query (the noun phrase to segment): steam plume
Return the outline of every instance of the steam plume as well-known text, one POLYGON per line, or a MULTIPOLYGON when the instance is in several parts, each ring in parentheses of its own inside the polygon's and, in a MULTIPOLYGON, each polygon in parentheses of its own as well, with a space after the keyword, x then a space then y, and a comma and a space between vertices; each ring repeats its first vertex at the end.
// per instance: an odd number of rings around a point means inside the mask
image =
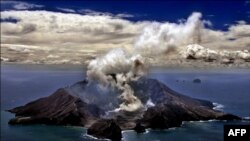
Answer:
POLYGON ((135 96, 133 90, 129 84, 129 82, 138 80, 142 76, 146 73, 147 64, 145 63, 148 56, 159 54, 168 51, 168 49, 182 45, 194 42, 195 38, 197 42, 201 39, 196 37, 201 35, 195 32, 204 25, 200 22, 201 14, 199 13, 193 13, 187 20, 185 23, 176 24, 174 23, 153 23, 145 27, 144 30, 135 43, 132 54, 130 54, 121 49, 116 49, 112 50, 105 55, 97 58, 91 61, 88 66, 87 76, 89 80, 96 81, 105 86, 110 86, 115 88, 121 91, 121 95, 118 97, 124 102, 120 104, 119 110, 134 111, 144 106, 139 99, 135 96))
POLYGON ((110 86, 116 88, 121 91, 120 99, 124 102, 120 105, 120 110, 133 111, 138 109, 142 107, 143 106, 140 100, 135 96, 134 97, 134 92, 129 84, 130 81, 135 81, 139 78, 144 75, 145 71, 144 60, 139 54, 135 55, 128 55, 124 50, 120 49, 116 49, 112 50, 104 56, 103 56, 91 61, 88 66, 88 70, 87 73, 88 79, 97 81, 98 82, 103 85, 108 87, 110 86))
POLYGON ((198 43, 201 41, 201 28, 203 27, 203 23, 200 19, 202 15, 199 13, 194 12, 187 20, 185 23, 178 23, 180 24, 165 22, 167 23, 161 23, 155 22, 146 27, 141 35, 135 44, 135 48, 147 54, 157 54, 168 51, 171 48, 178 47, 182 45, 193 43, 193 42, 198 43))

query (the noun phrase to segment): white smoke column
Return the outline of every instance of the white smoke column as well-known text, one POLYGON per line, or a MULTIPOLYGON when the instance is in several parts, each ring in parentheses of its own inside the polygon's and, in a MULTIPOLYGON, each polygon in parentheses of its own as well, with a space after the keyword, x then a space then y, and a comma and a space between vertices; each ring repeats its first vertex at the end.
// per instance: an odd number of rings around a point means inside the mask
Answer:
POLYGON ((172 48, 191 43, 196 42, 200 42, 200 31, 203 26, 203 22, 199 19, 202 17, 201 13, 194 12, 187 20, 185 23, 180 23, 178 24, 165 22, 167 23, 161 23, 155 22, 150 25, 146 27, 145 27, 143 32, 135 44, 135 48, 141 52, 142 52, 147 55, 153 55, 165 52, 172 48))
POLYGON ((120 106, 118 110, 135 111, 143 106, 140 100, 135 96, 133 90, 129 84, 130 81, 135 81, 139 78, 145 74, 145 61, 149 56, 154 55, 161 54, 167 51, 172 47, 179 46, 183 44, 187 44, 194 41, 195 36, 197 36, 196 31, 203 26, 202 22, 200 21, 201 15, 200 13, 193 13, 187 20, 185 23, 176 24, 174 23, 159 23, 155 22, 145 27, 143 32, 139 37, 135 44, 135 47, 133 51, 134 55, 128 54, 124 50, 120 49, 115 49, 108 52, 105 56, 99 57, 89 62, 87 73, 87 76, 90 81, 96 81, 100 83, 105 86, 111 86, 116 88, 122 91, 120 97, 123 102, 120 106))
POLYGON ((108 86, 114 87, 122 91, 120 97, 123 102, 120 106, 119 110, 134 111, 142 107, 144 107, 143 106, 140 100, 135 96, 134 97, 134 92, 128 83, 131 81, 135 81, 139 78, 144 75, 145 71, 143 58, 139 55, 129 55, 124 51, 121 49, 115 49, 113 50, 112 50, 104 56, 97 58, 89 63, 87 72, 87 76, 90 81, 96 81, 105 86, 110 87, 108 86))

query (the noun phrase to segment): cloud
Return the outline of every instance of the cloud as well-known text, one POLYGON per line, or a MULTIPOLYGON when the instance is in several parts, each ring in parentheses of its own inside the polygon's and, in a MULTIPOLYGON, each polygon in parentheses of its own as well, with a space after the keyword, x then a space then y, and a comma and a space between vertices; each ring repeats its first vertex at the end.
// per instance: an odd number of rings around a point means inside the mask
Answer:
POLYGON ((229 28, 229 32, 228 35, 234 37, 234 38, 241 37, 249 37, 250 39, 250 25, 247 25, 245 21, 238 21, 238 24, 230 26, 229 28))
POLYGON ((213 30, 203 25, 213 26, 209 20, 201 20, 202 14, 198 12, 194 12, 193 14, 189 16, 187 20, 183 20, 179 23, 174 23, 164 22, 166 23, 153 22, 147 25, 144 29, 142 33, 138 38, 135 43, 135 47, 143 50, 147 55, 147 51, 150 55, 154 51, 157 55, 161 52, 166 52, 173 49, 178 50, 185 49, 186 45, 194 43, 198 43, 206 47, 218 50, 228 49, 231 50, 242 50, 246 49, 250 50, 250 26, 247 22, 243 21, 238 21, 236 24, 228 26, 228 31, 213 30))
POLYGON ((242 25, 246 24, 246 21, 242 20, 236 22, 241 25, 242 25))
POLYGON ((117 14, 116 17, 123 18, 129 18, 134 17, 134 16, 130 14, 120 13, 122 14, 117 14))
POLYGON ((6 43, 21 44, 40 44, 53 47, 64 47, 66 43, 70 43, 76 47, 94 47, 95 45, 100 46, 104 48, 109 47, 122 46, 126 46, 132 43, 134 38, 139 32, 142 28, 145 23, 134 23, 127 20, 122 19, 105 15, 100 16, 98 15, 84 15, 65 13, 42 11, 2 11, 1 14, 1 19, 16 19, 19 21, 15 23, 9 22, 1 22, 1 35, 9 37, 4 39, 6 43), (19 36, 19 38, 10 38, 12 37, 19 36))
POLYGON ((120 98, 123 102, 117 110, 133 111, 138 110, 138 109, 143 107, 142 102, 134 95, 134 91, 130 85, 130 81, 135 81, 145 74, 146 70, 145 71, 144 60, 139 54, 132 56, 123 50, 121 49, 113 49, 103 56, 99 56, 99 57, 93 60, 91 60, 88 66, 87 75, 87 79, 91 82, 95 81, 104 86, 109 87, 109 86, 114 87, 120 91, 121 91, 120 98))
POLYGON ((157 53, 167 51, 168 49, 177 47, 182 45, 187 44, 194 42, 201 42, 199 41, 193 41, 195 40, 199 40, 198 34, 196 37, 196 33, 200 30, 202 30, 198 28, 203 28, 203 25, 201 20, 201 13, 196 12, 189 16, 186 22, 178 24, 174 23, 170 23, 166 22, 167 23, 161 23, 155 22, 146 27, 145 27, 143 32, 140 36, 134 46, 140 50, 144 50, 150 53, 155 52, 157 53))
POLYGON ((12 7, 12 9, 20 10, 24 10, 36 8, 40 8, 44 7, 43 5, 39 5, 25 2, 19 1, 1 1, 1 5, 6 6, 4 5, 12 7))
POLYGON ((82 9, 78 10, 79 13, 87 15, 98 16, 111 16, 112 14, 108 12, 100 12, 89 9, 82 9))
POLYGON ((136 45, 136 48, 149 48, 157 52, 167 51, 170 48, 174 47, 179 48, 186 47, 187 44, 199 42, 202 46, 214 49, 229 49, 234 50, 245 49, 249 49, 250 45, 249 34, 250 36, 250 25, 245 22, 241 21, 233 25, 229 25, 227 31, 212 30, 208 28, 203 24, 212 25, 210 21, 202 19, 202 14, 198 12, 192 14, 187 19, 177 23, 149 21, 142 21, 134 22, 121 18, 126 15, 104 14, 96 13, 93 11, 87 10, 85 14, 52 12, 39 10, 33 11, 26 10, 18 11, 15 10, 11 11, 1 11, 1 20, 6 21, 9 19, 13 19, 18 22, 1 22, 1 44, 15 45, 38 46, 42 48, 46 48, 47 53, 68 53, 80 53, 84 52, 101 53, 106 52, 112 48, 124 48, 127 50, 132 50, 136 45))
POLYGON ((65 8, 57 7, 57 9, 62 11, 71 13, 75 13, 77 12, 73 9, 65 8))
POLYGON ((77 11, 79 12, 79 13, 87 15, 98 16, 109 16, 119 18, 129 18, 134 17, 134 16, 130 14, 124 13, 115 14, 107 12, 101 12, 89 9, 82 9, 77 11))
POLYGON ((210 14, 206 16, 210 17, 214 17, 216 15, 210 14))

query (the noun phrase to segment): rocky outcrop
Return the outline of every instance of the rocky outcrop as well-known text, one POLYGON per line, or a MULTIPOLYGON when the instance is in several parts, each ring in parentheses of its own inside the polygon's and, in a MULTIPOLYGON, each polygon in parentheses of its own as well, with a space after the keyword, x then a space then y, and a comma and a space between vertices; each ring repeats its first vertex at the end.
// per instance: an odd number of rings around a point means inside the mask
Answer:
POLYGON ((193 83, 201 83, 201 79, 197 78, 196 77, 193 81, 193 83))
POLYGON ((146 131, 145 126, 144 127, 141 123, 137 123, 133 130, 134 130, 138 133, 144 133, 146 131))
POLYGON ((88 124, 90 122, 98 118, 103 112, 102 110, 95 105, 86 103, 79 98, 69 94, 67 90, 63 88, 59 89, 55 92, 55 93, 50 96, 36 100, 25 105, 9 110, 8 111, 15 114, 15 118, 10 120, 8 124, 34 124, 41 123, 45 124, 64 125, 71 125, 84 126, 88 124))
POLYGON ((107 138, 113 140, 121 140, 121 130, 133 129, 139 133, 145 132, 145 128, 162 129, 174 127, 179 127, 182 123, 182 121, 191 121, 215 119, 222 120, 236 120, 240 119, 239 117, 219 111, 214 110, 211 102, 204 100, 195 99, 178 93, 157 80, 153 79, 140 78, 138 81, 131 81, 130 84, 134 91, 134 95, 137 96, 145 107, 132 112, 130 111, 115 110, 121 101, 117 100, 118 92, 112 89, 103 91, 97 84, 89 83, 86 81, 82 81, 68 87, 62 88, 58 90, 50 96, 36 100, 25 105, 7 111, 15 114, 15 118, 9 121, 10 124, 36 124, 38 123, 60 125, 72 125, 89 127, 88 134, 92 135, 99 138, 107 138), (147 106, 149 102, 151 106, 147 106))
POLYGON ((180 104, 168 103, 170 104, 160 104, 150 108, 146 111, 142 119, 142 124, 148 128, 156 129, 164 129, 174 127, 179 127, 182 123, 184 121, 190 121, 207 120, 211 119, 224 120, 230 120, 241 119, 238 117, 233 115, 215 111, 205 107, 195 107, 193 108, 186 105, 180 104))
POLYGON ((121 130, 121 129, 117 124, 115 120, 111 119, 101 119, 92 124, 92 126, 88 128, 87 133, 90 135, 92 135, 98 138, 105 139, 111 139, 113 141, 120 141, 122 137, 121 130))
POLYGON ((166 105, 160 104, 158 106, 152 107, 147 110, 143 116, 142 122, 143 122, 146 127, 154 129, 156 128, 160 129, 164 129, 172 127, 178 127, 181 125, 183 116, 185 116, 186 112, 185 111, 181 111, 182 109, 178 107, 179 108, 173 107, 166 107, 166 105))

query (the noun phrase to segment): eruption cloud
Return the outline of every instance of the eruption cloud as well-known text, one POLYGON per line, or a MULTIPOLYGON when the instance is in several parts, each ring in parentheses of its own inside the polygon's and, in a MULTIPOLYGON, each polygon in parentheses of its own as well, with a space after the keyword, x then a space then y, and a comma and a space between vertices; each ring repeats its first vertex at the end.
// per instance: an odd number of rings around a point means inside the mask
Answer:
POLYGON ((145 27, 143 32, 139 37, 135 44, 135 48, 141 52, 143 52, 148 55, 154 55, 168 51, 170 49, 175 49, 175 47, 177 47, 195 42, 195 43, 199 43, 201 39, 200 35, 201 33, 200 32, 203 27, 203 22, 199 19, 201 19, 201 13, 195 12, 186 20, 185 24, 182 22, 178 24, 166 22, 167 23, 161 23, 155 22, 146 27, 145 27))
POLYGON ((122 93, 119 97, 123 102, 117 110, 133 111, 143 107, 143 105, 139 99, 135 96, 134 97, 134 92, 130 85, 129 84, 130 81, 135 81, 145 74, 146 70, 145 67, 144 60, 139 54, 135 55, 131 55, 127 54, 124 50, 120 49, 116 49, 112 50, 104 56, 97 58, 89 63, 88 68, 87 75, 88 79, 93 81, 93 80, 98 82, 102 85, 104 86, 117 88, 122 93))
POLYGON ((147 58, 152 55, 162 54, 172 48, 180 46, 186 44, 194 42, 194 39, 201 39, 196 36, 201 36, 197 32, 199 28, 203 27, 203 23, 200 19, 202 14, 198 13, 193 13, 187 20, 185 23, 181 23, 177 24, 173 23, 152 23, 145 27, 141 35, 139 36, 132 49, 132 53, 127 52, 120 48, 114 49, 108 52, 106 55, 98 57, 95 59, 89 62, 87 73, 88 80, 97 82, 104 86, 111 87, 118 89, 121 93, 119 97, 123 102, 122 102, 117 110, 134 111, 140 108, 144 107, 141 101, 134 95, 134 91, 128 83, 132 81, 137 81, 141 77, 145 75, 147 71, 147 66, 150 65, 146 63, 147 58))

